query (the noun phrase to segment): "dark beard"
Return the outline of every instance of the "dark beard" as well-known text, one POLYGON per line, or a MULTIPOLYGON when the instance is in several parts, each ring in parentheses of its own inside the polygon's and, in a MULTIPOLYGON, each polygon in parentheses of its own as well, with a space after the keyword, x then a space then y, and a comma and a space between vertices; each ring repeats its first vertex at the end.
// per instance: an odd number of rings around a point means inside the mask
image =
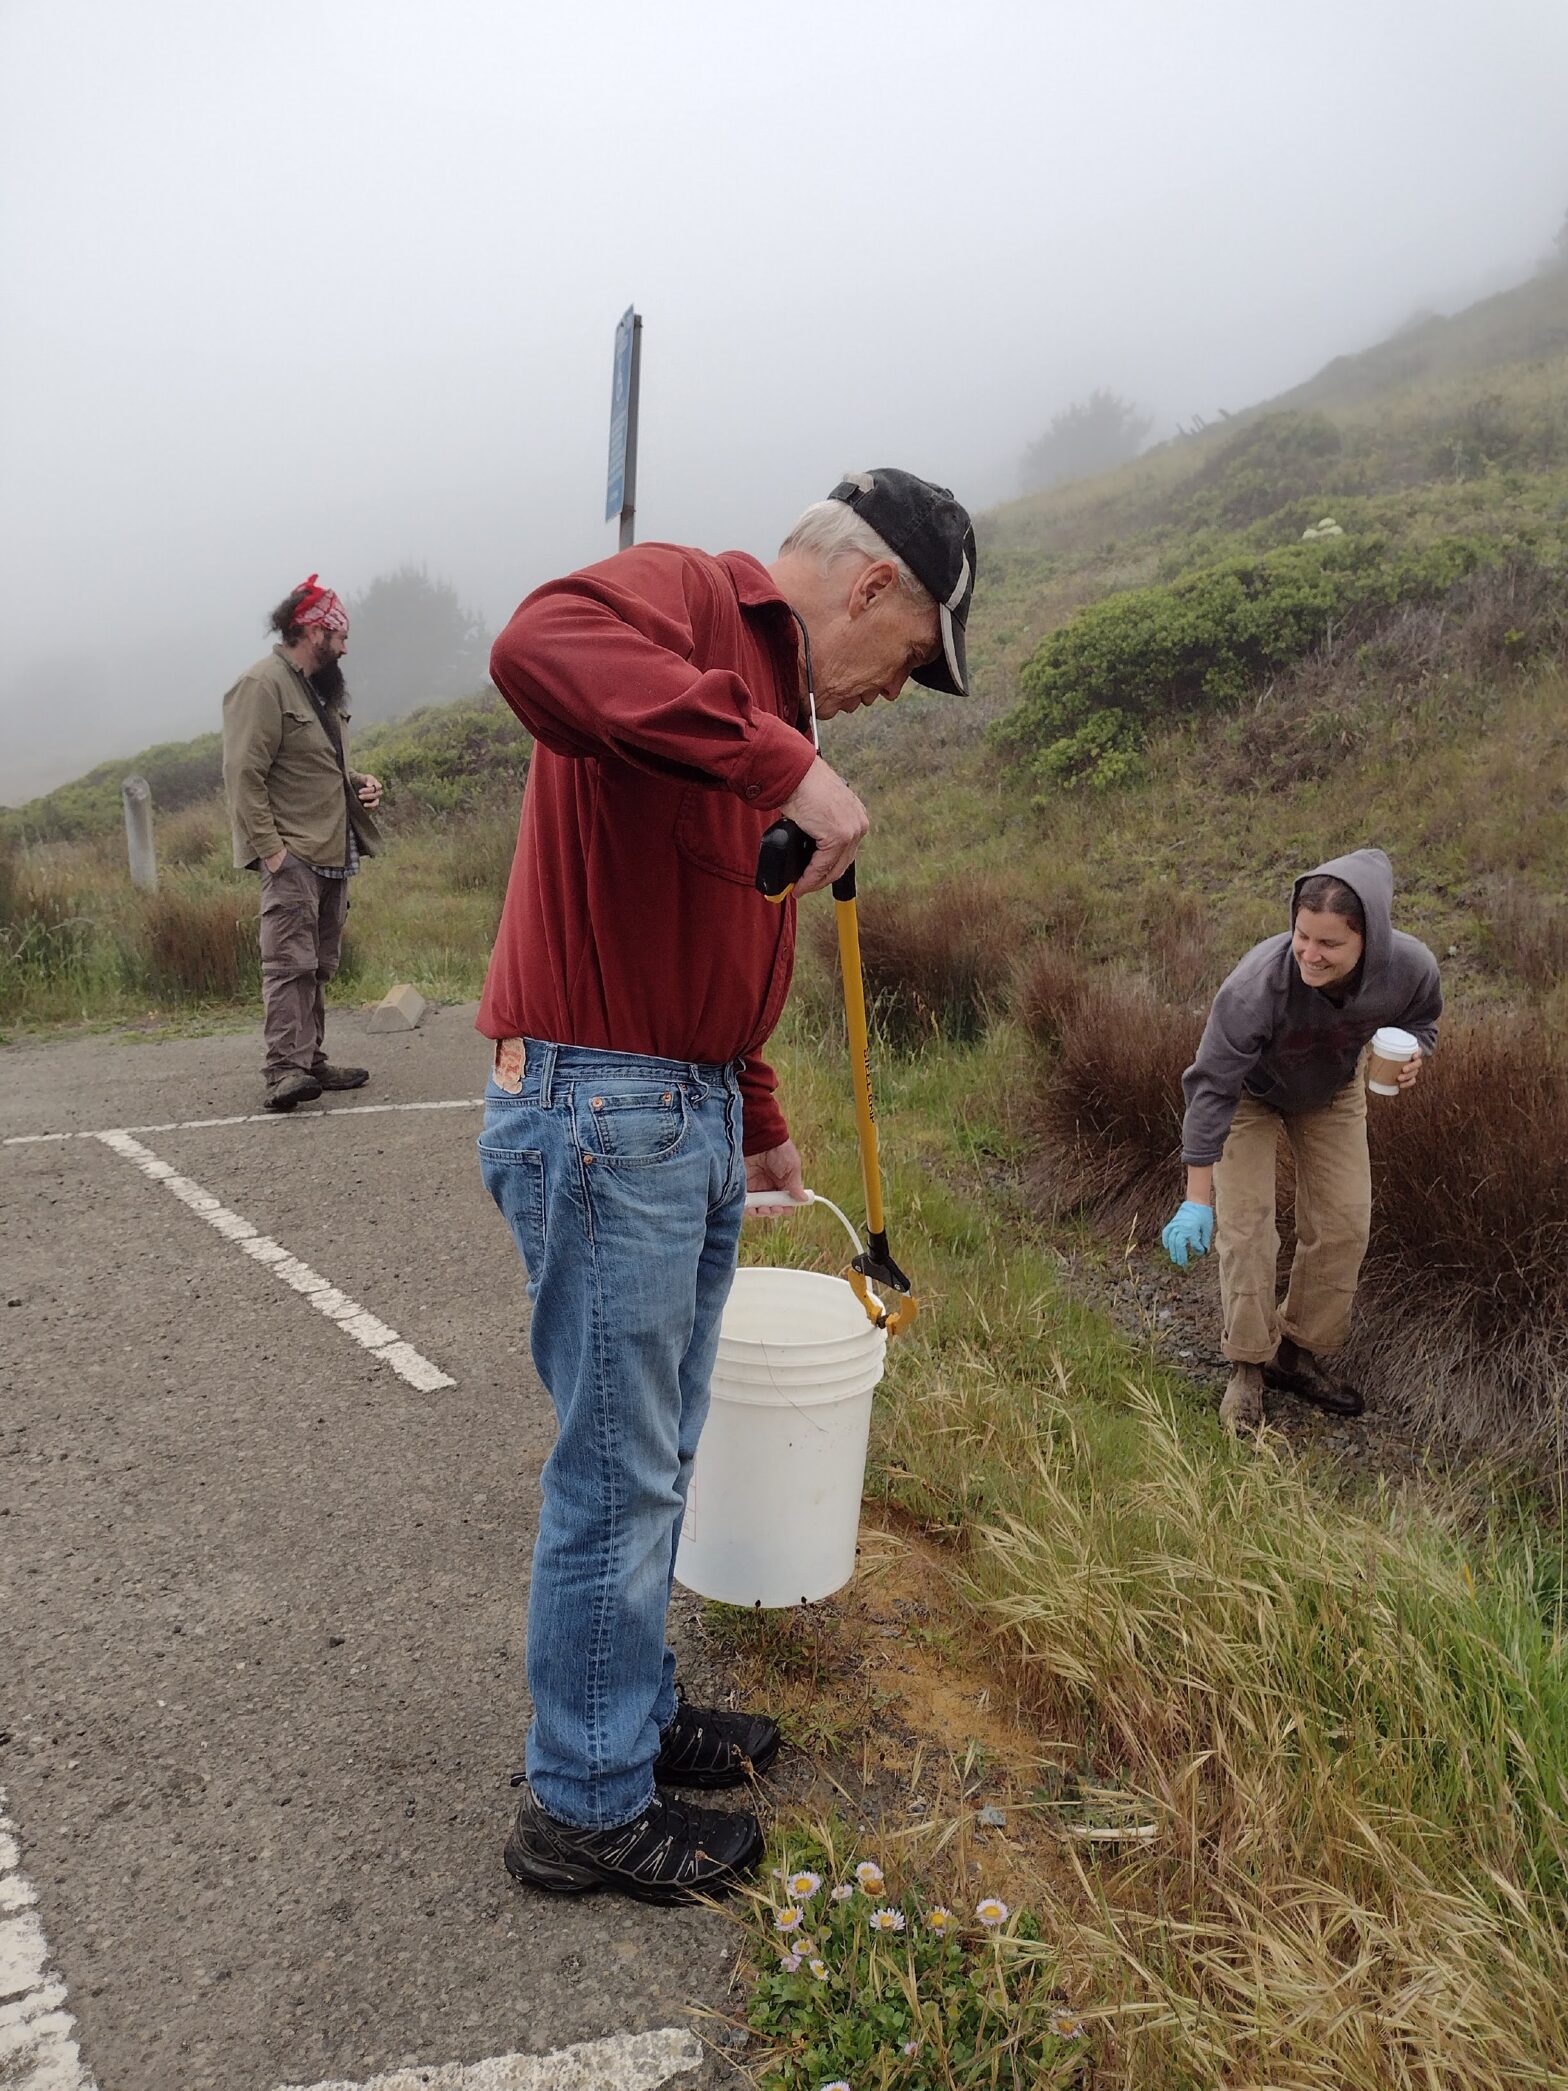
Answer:
POLYGON ((341 710, 346 708, 347 691, 341 663, 338 659, 330 659, 311 674, 310 680, 319 698, 325 703, 332 705, 341 710))

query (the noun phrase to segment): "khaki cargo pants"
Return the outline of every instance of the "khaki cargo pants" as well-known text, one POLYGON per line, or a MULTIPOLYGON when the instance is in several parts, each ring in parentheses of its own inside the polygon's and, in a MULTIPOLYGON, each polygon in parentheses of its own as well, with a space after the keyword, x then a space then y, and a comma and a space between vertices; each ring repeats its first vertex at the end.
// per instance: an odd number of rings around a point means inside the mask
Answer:
POLYGON ((275 873, 260 867, 260 941, 263 983, 265 1074, 269 1079, 291 1068, 309 1072, 324 1063, 324 986, 338 972, 344 923, 348 907, 348 880, 323 877, 291 851, 275 873))
POLYGON ((1265 1364, 1274 1357, 1282 1334, 1313 1354, 1338 1351, 1348 1339, 1351 1313, 1370 1230, 1371 1194, 1366 1115, 1366 1087, 1359 1066, 1355 1077, 1319 1112, 1284 1115, 1243 1094, 1215 1172, 1216 1236, 1224 1318, 1223 1353, 1233 1363, 1265 1364), (1290 1142, 1296 1165, 1296 1246, 1283 1310, 1277 1304, 1276 1154, 1282 1126, 1290 1142))

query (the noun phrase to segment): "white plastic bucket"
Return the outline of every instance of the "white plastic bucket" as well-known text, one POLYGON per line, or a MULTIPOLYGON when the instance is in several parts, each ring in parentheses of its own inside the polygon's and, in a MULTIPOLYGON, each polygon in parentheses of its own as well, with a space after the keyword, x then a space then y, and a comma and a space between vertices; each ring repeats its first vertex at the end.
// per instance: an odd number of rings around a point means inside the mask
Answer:
POLYGON ((701 1596, 740 1606, 784 1607, 825 1597, 847 1584, 853 1572, 873 1395, 884 1368, 886 1341, 844 1279, 809 1271, 755 1266, 738 1270, 722 1322, 710 1411, 699 1443, 676 1564, 676 1579, 701 1596))

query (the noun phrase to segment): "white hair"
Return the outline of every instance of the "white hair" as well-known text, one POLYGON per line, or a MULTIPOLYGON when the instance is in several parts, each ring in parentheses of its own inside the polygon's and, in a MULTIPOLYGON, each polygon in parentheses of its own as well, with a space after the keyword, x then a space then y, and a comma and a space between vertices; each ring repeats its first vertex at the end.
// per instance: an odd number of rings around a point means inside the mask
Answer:
POLYGON ((779 554, 803 553, 815 556, 825 569, 851 557, 866 561, 887 561, 895 567, 900 588, 923 607, 934 606, 934 598, 893 549, 842 500, 825 499, 812 504, 801 515, 781 545, 779 554))

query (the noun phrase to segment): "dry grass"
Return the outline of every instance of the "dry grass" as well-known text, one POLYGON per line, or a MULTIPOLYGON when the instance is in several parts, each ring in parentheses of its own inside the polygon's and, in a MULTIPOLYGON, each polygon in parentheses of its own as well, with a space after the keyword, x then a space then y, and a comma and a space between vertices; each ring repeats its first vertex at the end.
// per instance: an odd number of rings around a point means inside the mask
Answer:
POLYGON ((1537 995, 1548 995, 1568 979, 1568 906, 1560 895, 1548 895, 1515 880, 1502 881, 1484 906, 1488 956, 1537 995))
MULTIPOLYGON (((912 1048, 937 1037, 963 1042, 980 1038, 1006 997, 1024 934, 1018 908, 1010 893, 997 882, 976 880, 932 895, 874 892, 862 897, 858 908, 861 957, 869 1018, 890 1045, 912 1048)), ((806 919, 820 970, 836 966, 837 938, 835 915, 818 907, 806 919)))
MULTIPOLYGON (((1266 1450, 1230 1458, 1149 1394, 1128 1390, 1140 1446, 1136 1473, 1109 1472, 1076 1390, 1060 1367, 1056 1384, 1034 1389, 1027 1510, 995 1520, 978 1534, 967 1581, 1044 1734, 1087 1749, 1143 1797, 1157 1837, 1138 1855, 1079 1861, 1081 1893, 1061 1911, 1069 1961, 1094 1965, 1097 2085, 1291 2087, 1296 2091, 1444 2091, 1565 2082, 1568 2046, 1564 1737, 1568 1679, 1550 1624, 1542 1631, 1537 1563, 1516 1554, 1475 1573, 1434 1526, 1387 1511, 1360 1518, 1329 1506, 1288 1456, 1266 1450)), ((926 1418, 926 1428, 993 1435, 972 1387, 926 1418)))
POLYGON ((1058 955, 1042 953, 1024 978, 1023 1015, 1036 1038, 1050 1048, 1036 1088, 1031 1118, 1035 1152, 1035 1186, 1052 1208, 1088 1208, 1107 1221, 1118 1221, 1141 1209, 1147 1222, 1179 1178, 1181 1108, 1180 1075, 1194 1053, 1202 1019, 1162 1002, 1142 980, 1112 972, 1074 974, 1058 955))
POLYGON ((1415 1427, 1484 1454, 1524 1458, 1560 1486, 1568 1452, 1568 1060, 1556 1033, 1537 1021, 1497 1019, 1450 1026, 1415 1092, 1373 1117, 1374 1231, 1364 1278, 1364 1302, 1349 1355, 1365 1376, 1392 1395, 1415 1427))
POLYGON ((206 887, 177 887, 166 884, 142 902, 139 969, 148 988, 159 997, 197 1001, 230 1001, 259 994, 261 977, 258 921, 254 889, 237 883, 206 887))
POLYGON ((225 866, 230 862, 231 844, 230 830, 221 803, 193 804, 159 819, 155 831, 155 846, 159 865, 185 869, 205 865, 225 866))

